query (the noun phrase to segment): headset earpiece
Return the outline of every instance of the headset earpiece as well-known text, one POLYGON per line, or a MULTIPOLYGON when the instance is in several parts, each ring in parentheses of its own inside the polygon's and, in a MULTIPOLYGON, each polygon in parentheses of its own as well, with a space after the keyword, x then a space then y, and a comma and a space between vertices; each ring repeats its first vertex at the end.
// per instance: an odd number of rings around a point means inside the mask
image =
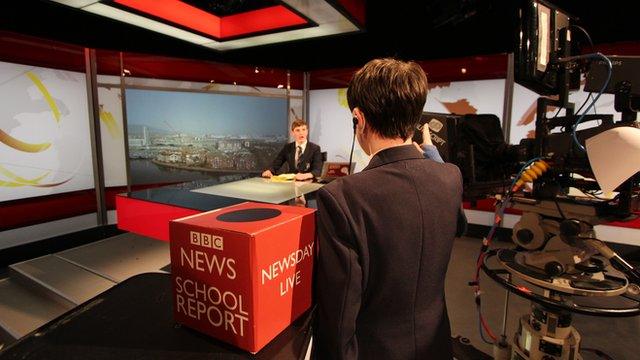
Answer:
POLYGON ((353 155, 354 148, 356 136, 356 130, 358 122, 358 118, 354 116, 353 118, 352 116, 353 128, 353 136, 351 150, 349 158, 349 170, 348 174, 350 175, 351 174, 353 155))

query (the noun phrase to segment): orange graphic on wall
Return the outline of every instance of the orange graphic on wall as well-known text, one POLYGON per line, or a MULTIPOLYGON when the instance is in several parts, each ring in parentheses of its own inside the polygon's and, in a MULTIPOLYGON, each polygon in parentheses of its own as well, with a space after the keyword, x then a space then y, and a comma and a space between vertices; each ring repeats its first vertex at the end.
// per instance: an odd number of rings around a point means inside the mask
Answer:
MULTIPOLYGON (((463 98, 452 102, 447 102, 438 100, 447 110, 449 113, 462 115, 469 114, 477 114, 477 108, 472 105, 467 98, 463 98)), ((434 83, 428 83, 428 89, 431 90, 437 88, 447 88, 451 86, 451 82, 439 82, 434 83)))
POLYGON ((469 114, 477 114, 477 109, 470 104, 468 100, 463 98, 458 100, 454 102, 445 102, 439 101, 447 110, 449 113, 454 114, 464 115, 469 114))

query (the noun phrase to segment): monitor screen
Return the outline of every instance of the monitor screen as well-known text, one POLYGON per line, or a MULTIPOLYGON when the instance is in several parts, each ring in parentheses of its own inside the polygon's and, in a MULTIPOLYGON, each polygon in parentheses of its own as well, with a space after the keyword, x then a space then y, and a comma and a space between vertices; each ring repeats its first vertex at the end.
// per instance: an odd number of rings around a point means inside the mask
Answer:
MULTIPOLYGON (((561 10, 541 0, 524 0, 519 11, 519 18, 514 62, 515 80, 519 83, 537 93, 544 95, 553 95, 559 93, 558 66, 553 66, 554 61, 563 56, 564 49, 570 49, 571 36, 568 30, 570 25, 571 17, 561 10), (562 32, 568 34, 563 37, 562 32)), ((579 74, 571 71, 571 87, 578 87, 579 74)))
POLYGON ((322 171, 321 176, 322 179, 332 179, 348 175, 353 172, 355 167, 355 163, 351 163, 351 167, 349 169, 349 162, 324 162, 322 171))
POLYGON ((547 7, 541 4, 539 4, 537 8, 538 28, 538 36, 537 57, 536 70, 543 72, 546 70, 549 60, 549 55, 551 51, 550 31, 551 25, 551 10, 547 7))
MULTIPOLYGON (((629 89, 630 95, 636 96, 640 96, 640 56, 608 56, 611 62, 612 66, 611 78, 607 86, 603 92, 608 93, 615 94, 617 88, 620 88, 625 82, 629 89)), ((594 92, 599 92, 605 84, 608 72, 607 66, 603 60, 599 60, 591 62, 589 71, 586 76, 585 91, 594 92)))

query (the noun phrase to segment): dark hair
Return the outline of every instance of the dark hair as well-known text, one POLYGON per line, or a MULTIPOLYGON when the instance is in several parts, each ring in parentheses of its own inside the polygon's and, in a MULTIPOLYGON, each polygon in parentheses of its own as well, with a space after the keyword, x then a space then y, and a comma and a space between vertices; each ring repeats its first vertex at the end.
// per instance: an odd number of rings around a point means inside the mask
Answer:
POLYGON ((347 100, 351 110, 357 107, 362 111, 372 128, 383 137, 390 138, 400 137, 405 140, 412 136, 414 130, 420 119, 426 101, 427 91, 427 80, 426 75, 420 66, 414 62, 408 62, 387 58, 371 60, 354 74, 347 91, 347 100))
POLYGON ((307 126, 307 125, 305 121, 300 119, 297 119, 293 121, 291 125, 291 129, 292 131, 297 127, 303 126, 307 126))

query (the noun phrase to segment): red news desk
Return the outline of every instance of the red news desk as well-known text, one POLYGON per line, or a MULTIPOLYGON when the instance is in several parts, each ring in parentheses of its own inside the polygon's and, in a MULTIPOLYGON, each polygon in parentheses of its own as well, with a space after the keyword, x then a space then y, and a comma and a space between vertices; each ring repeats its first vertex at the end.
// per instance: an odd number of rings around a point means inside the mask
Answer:
POLYGON ((276 204, 289 204, 306 196, 305 201, 312 202, 316 191, 324 185, 308 182, 278 182, 262 178, 254 177, 232 182, 213 184, 201 181, 165 187, 142 190, 118 195, 116 201, 118 228, 145 236, 164 241, 169 241, 169 221, 176 219, 249 201, 262 202, 276 204))

